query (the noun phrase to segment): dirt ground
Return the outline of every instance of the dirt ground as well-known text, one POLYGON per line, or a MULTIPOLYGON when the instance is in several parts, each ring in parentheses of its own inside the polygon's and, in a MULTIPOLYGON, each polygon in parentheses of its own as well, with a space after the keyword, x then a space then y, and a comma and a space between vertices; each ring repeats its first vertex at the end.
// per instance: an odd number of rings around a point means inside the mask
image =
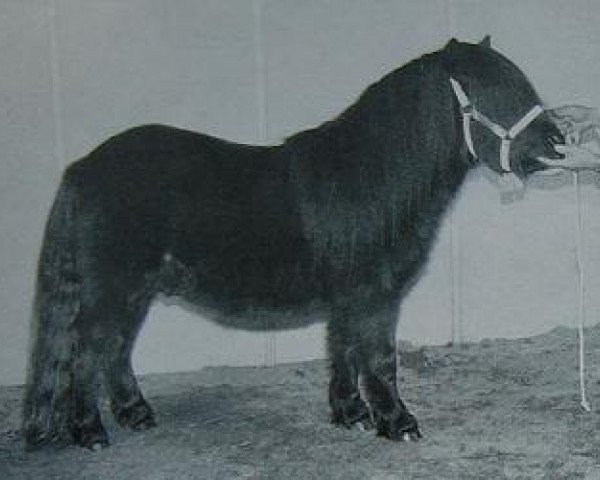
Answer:
POLYGON ((209 368, 193 373, 150 375, 142 378, 142 387, 156 411, 159 427, 139 434, 117 428, 108 414, 104 416, 111 436, 112 447, 97 453, 74 447, 53 451, 25 453, 18 433, 21 387, 0 388, 0 479, 250 479, 379 479, 600 479, 600 327, 587 329, 587 386, 592 412, 584 412, 579 403, 576 331, 562 327, 536 337, 514 340, 488 340, 459 347, 428 347, 401 355, 402 396, 419 420, 424 437, 419 443, 396 443, 376 437, 372 431, 347 430, 329 425, 326 394, 327 369, 324 361, 284 365, 273 368, 209 368))

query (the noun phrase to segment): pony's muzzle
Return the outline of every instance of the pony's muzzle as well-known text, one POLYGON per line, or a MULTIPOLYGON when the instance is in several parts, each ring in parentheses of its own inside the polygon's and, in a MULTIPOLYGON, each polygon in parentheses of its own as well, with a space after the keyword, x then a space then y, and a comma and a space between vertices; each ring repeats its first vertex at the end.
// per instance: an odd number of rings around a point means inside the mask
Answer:
POLYGON ((596 151, 585 144, 579 145, 555 145, 554 148, 557 153, 557 158, 537 157, 536 159, 548 168, 553 169, 573 170, 577 171, 584 170, 600 170, 600 151, 596 151))

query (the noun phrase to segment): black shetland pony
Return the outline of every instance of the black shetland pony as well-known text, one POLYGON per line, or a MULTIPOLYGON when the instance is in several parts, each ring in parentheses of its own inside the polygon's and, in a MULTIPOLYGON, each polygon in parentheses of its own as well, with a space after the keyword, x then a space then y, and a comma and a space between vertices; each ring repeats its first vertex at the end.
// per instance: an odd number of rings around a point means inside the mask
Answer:
POLYGON ((158 295, 175 296, 212 314, 215 320, 227 326, 251 330, 291 328, 305 325, 318 315, 328 320, 328 351, 331 368, 329 395, 333 423, 347 426, 374 421, 378 434, 395 440, 421 436, 416 421, 399 397, 396 382, 395 333, 399 306, 426 263, 442 217, 477 158, 501 174, 508 163, 512 174, 522 176, 546 166, 540 158, 557 159, 552 143, 560 140, 560 133, 544 111, 529 119, 515 138, 505 138, 511 145, 504 162, 499 153, 502 140, 483 123, 462 121, 476 110, 508 129, 541 102, 524 74, 511 62, 490 48, 489 43, 469 44, 452 40, 442 49, 412 61, 369 87, 357 102, 332 121, 293 136, 280 145, 265 147, 234 144, 207 135, 156 125, 133 128, 110 139, 66 170, 47 223, 39 264, 34 310, 34 338, 24 410, 24 428, 27 447, 56 443, 74 443, 91 448, 109 444, 98 408, 99 383, 103 383, 118 423, 139 430, 155 425, 153 411, 140 392, 131 364, 132 348, 152 301, 158 295), (359 393, 358 376, 363 377, 365 398, 359 393))

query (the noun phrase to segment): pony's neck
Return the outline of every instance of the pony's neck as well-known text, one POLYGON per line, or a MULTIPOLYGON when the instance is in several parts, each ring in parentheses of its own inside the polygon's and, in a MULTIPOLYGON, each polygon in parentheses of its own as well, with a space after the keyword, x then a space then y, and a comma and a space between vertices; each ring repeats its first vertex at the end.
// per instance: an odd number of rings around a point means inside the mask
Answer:
POLYGON ((357 101, 328 126, 331 130, 329 141, 333 144, 344 145, 345 152, 354 152, 356 167, 364 171, 380 168, 383 173, 383 184, 388 183, 403 196, 411 197, 410 201, 426 202, 430 200, 434 201, 440 191, 444 197, 455 195, 463 182, 468 170, 473 166, 463 136, 461 115, 450 82, 450 76, 443 67, 439 52, 426 55, 392 72, 368 88, 357 101))
POLYGON ((470 167, 462 135, 461 119, 447 74, 437 54, 429 54, 389 74, 368 88, 356 102, 335 119, 316 128, 302 132, 290 138, 284 147, 291 160, 291 170, 302 186, 301 191, 313 198, 321 198, 324 203, 314 208, 351 208, 352 214, 376 229, 384 228, 388 235, 397 236, 403 234, 393 230, 411 225, 428 231, 437 226, 442 215, 461 186, 470 167), (399 218, 400 224, 383 226, 392 219, 399 218))
MULTIPOLYGON (((354 144, 362 169, 369 171, 374 168, 373 161, 379 164, 383 190, 391 193, 392 201, 384 207, 401 213, 403 224, 413 224, 424 238, 433 238, 444 214, 464 182, 467 173, 473 165, 464 141, 462 129, 462 120, 447 73, 443 67, 437 54, 430 54, 414 61, 390 74, 368 89, 355 105, 341 115, 339 129, 347 144, 354 144)), ((399 231, 393 235, 406 235, 399 231)))

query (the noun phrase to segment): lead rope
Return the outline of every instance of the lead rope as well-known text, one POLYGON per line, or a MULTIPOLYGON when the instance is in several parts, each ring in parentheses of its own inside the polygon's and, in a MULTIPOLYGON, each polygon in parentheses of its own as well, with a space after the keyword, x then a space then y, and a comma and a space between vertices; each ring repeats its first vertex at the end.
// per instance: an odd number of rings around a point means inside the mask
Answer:
MULTIPOLYGON (((472 138, 470 124, 474 120, 483 125, 501 139, 500 154, 500 166, 504 173, 501 178, 508 177, 513 177, 517 178, 511 170, 509 153, 511 141, 544 111, 540 105, 536 105, 511 127, 507 130, 491 120, 474 107, 460 84, 454 78, 450 78, 450 83, 461 108, 464 141, 473 157, 477 157, 472 138)), ((578 272, 579 305, 578 312, 579 364, 579 377, 580 383, 581 405, 585 411, 592 411, 586 396, 585 381, 585 362, 584 321, 585 312, 584 297, 585 280, 584 276, 582 222, 581 190, 578 172, 574 171, 574 179, 577 207, 576 246, 576 261, 578 272)))
POLYGON ((579 378, 581 399, 580 403, 584 410, 588 412, 592 410, 586 396, 585 371, 585 353, 584 332, 585 310, 585 278, 583 252, 583 236, 581 190, 580 178, 578 172, 573 172, 577 211, 576 234, 576 261, 578 273, 578 327, 579 369, 579 378))

